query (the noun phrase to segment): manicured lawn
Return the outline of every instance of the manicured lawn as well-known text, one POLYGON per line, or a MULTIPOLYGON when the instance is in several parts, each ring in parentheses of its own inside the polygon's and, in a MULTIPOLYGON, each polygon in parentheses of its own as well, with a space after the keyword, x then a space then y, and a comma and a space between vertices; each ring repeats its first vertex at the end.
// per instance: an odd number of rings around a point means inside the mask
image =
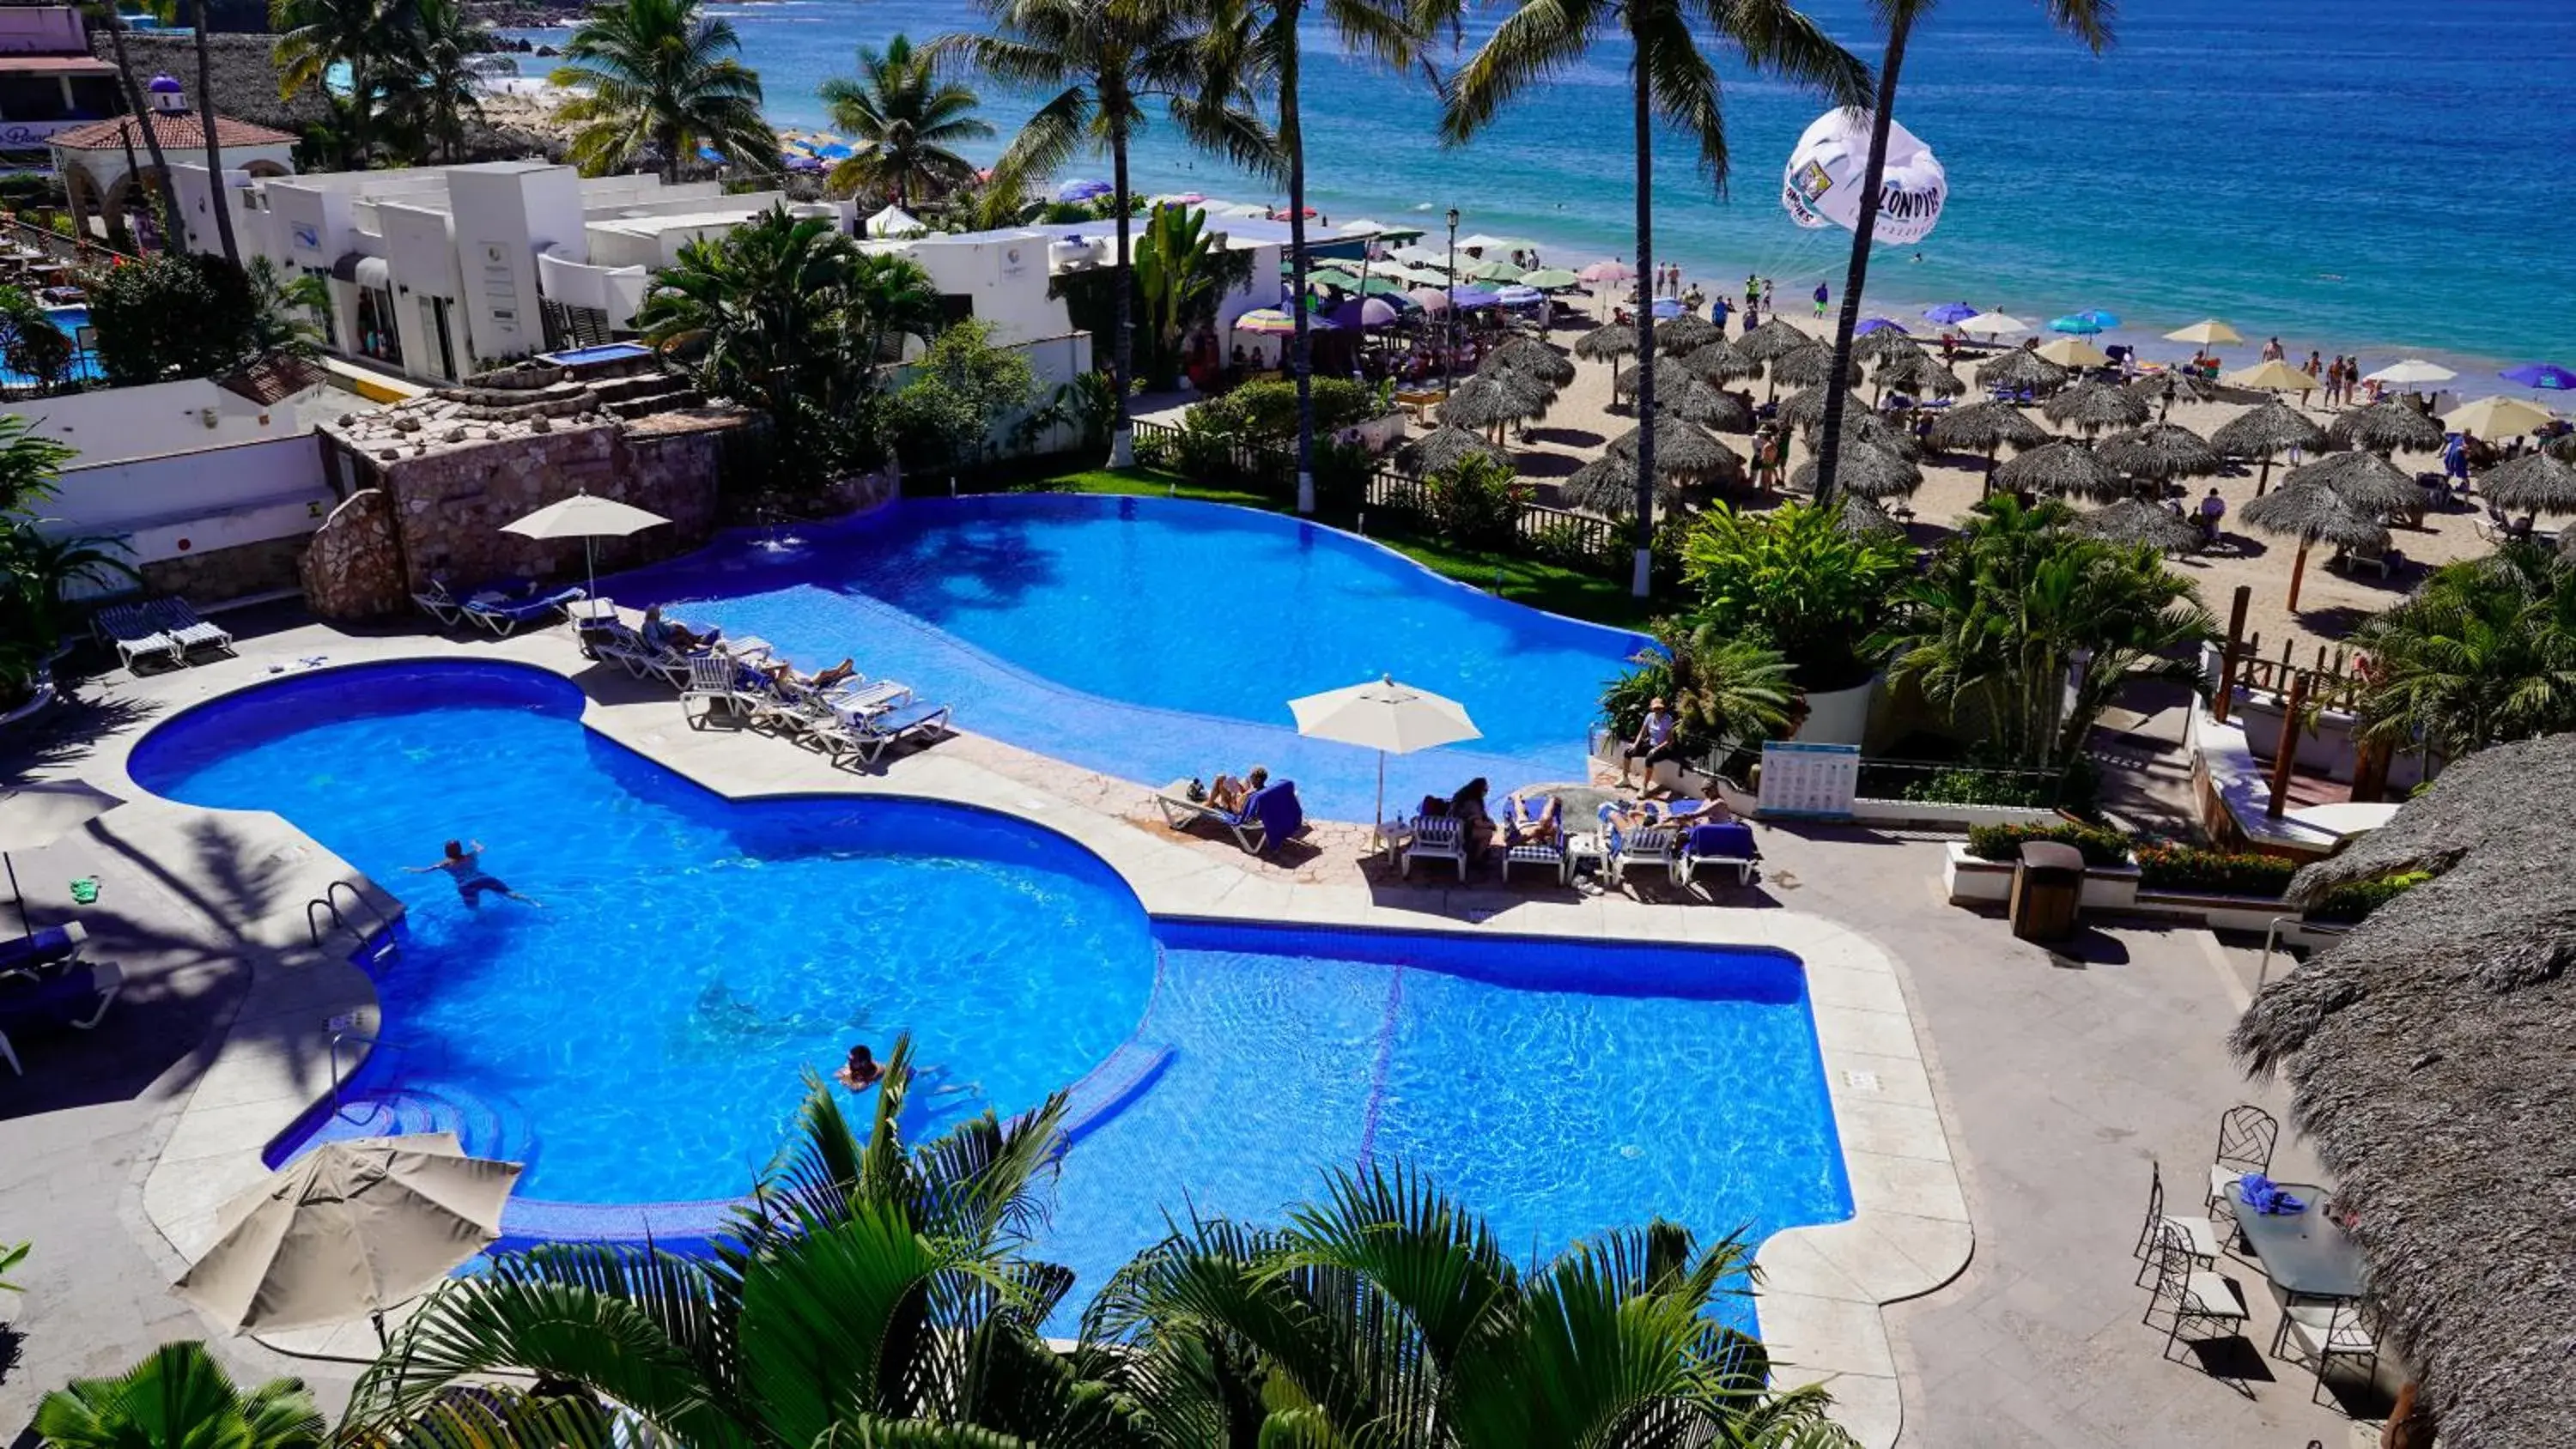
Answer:
MULTIPOLYGON (((1551 563, 1402 534, 1372 534, 1373 538, 1443 575, 1524 604, 1573 617, 1623 627, 1640 628, 1658 612, 1631 597, 1623 581, 1551 563)), ((1276 500, 1257 493, 1199 484, 1154 469, 1076 471, 1020 486, 1014 491, 1045 491, 1178 497, 1280 512, 1290 511, 1276 500)), ((1347 527, 1351 519, 1328 517, 1321 521, 1347 527)))

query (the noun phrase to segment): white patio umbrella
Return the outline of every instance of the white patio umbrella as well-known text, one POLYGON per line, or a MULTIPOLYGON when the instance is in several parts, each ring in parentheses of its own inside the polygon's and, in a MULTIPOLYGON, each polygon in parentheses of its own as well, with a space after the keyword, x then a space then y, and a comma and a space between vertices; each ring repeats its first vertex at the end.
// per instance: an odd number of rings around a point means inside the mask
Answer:
POLYGON ((2473 433, 2486 438, 2509 438, 2546 426, 2555 416, 2546 408, 2519 398, 2498 395, 2477 399, 2443 416, 2442 422, 2452 431, 2473 433))
POLYGON ((613 499, 597 497, 583 491, 503 526, 503 530, 535 539, 560 539, 578 537, 584 540, 588 594, 596 596, 594 541, 597 537, 624 537, 671 520, 613 499))
POLYGON ((1379 752, 1377 798, 1372 820, 1382 820, 1385 758, 1388 753, 1400 754, 1481 737, 1462 705, 1382 676, 1381 680, 1291 700, 1289 704, 1300 735, 1371 748, 1379 752))
POLYGON ((4 865, 25 936, 33 936, 9 853, 42 848, 124 801, 79 780, 37 782, 14 786, 0 794, 0 865, 4 865))
POLYGON ((2232 326, 2218 319, 2207 319, 2162 335, 2167 340, 2206 346, 2241 343, 2244 339, 2232 326))
POLYGON ((1999 313, 1980 313, 1953 324, 1958 331, 1977 336, 2001 336, 2030 330, 2030 324, 1999 313))
POLYGON ((863 235, 874 238, 898 238, 926 235, 928 228, 924 223, 898 205, 891 204, 870 217, 865 224, 863 235))
POLYGON ((233 1200, 219 1216, 220 1237, 174 1284, 183 1296, 235 1330, 304 1328, 375 1314, 382 1335, 381 1311, 432 1287, 498 1238, 503 1207, 523 1166, 465 1156, 453 1132, 328 1142, 233 1200))
POLYGON ((2413 386, 2454 380, 2457 375, 2455 371, 2422 359, 2405 359, 2363 376, 2365 380, 2393 386, 2413 386))

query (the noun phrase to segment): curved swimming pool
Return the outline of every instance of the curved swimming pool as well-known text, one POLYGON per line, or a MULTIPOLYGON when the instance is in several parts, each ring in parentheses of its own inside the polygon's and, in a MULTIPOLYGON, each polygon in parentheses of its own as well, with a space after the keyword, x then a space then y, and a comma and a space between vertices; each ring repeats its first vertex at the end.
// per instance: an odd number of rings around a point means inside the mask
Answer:
POLYGON ((852 520, 731 534, 706 550, 610 581, 621 604, 684 604, 683 614, 766 639, 808 668, 853 655, 864 672, 901 678, 930 698, 955 704, 965 728, 1147 785, 1267 762, 1274 775, 1296 778, 1310 814, 1365 821, 1376 783, 1374 754, 1297 738, 1286 701, 1386 674, 1464 702, 1484 737, 1459 748, 1389 762, 1389 799, 1450 792, 1471 775, 1488 775, 1499 793, 1526 781, 1578 778, 1601 687, 1646 640, 1641 636, 1544 613, 1461 586, 1366 540, 1271 513, 1181 499, 1038 494, 911 500, 852 520))
POLYGON ((138 744, 128 770, 145 789, 196 805, 277 811, 401 898, 408 909, 399 953, 374 963, 384 1036, 338 1110, 313 1113, 273 1156, 320 1138, 453 1128, 469 1151, 528 1162, 509 1230, 537 1236, 706 1232, 713 1200, 739 1196, 790 1130, 806 1072, 831 1069, 850 1045, 912 1031, 927 1078, 904 1123, 915 1142, 987 1106, 1008 1115, 1072 1085, 1078 1126, 1037 1251, 1079 1274, 1067 1320, 1107 1275, 1190 1210, 1269 1221, 1318 1190, 1327 1165, 1406 1161, 1488 1214, 1504 1240, 1546 1252, 1597 1230, 1661 1215, 1710 1233, 1836 1220, 1852 1210, 1800 964, 1782 953, 1149 918, 1119 875, 1052 831, 973 809, 895 797, 727 801, 587 730, 572 683, 521 665, 427 662, 347 667, 264 684, 175 716, 138 744), (470 907, 446 875, 414 873, 452 836, 482 842, 486 867, 540 907, 488 896, 470 907))

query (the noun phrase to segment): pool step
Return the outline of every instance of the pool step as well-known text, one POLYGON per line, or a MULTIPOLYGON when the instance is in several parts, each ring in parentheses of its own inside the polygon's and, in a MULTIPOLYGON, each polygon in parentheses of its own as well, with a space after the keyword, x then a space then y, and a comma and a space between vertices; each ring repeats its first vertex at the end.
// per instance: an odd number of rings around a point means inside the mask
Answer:
POLYGON ((540 1144, 523 1108, 507 1097, 492 1097, 446 1082, 408 1082, 400 1085, 345 1095, 339 1108, 313 1133, 312 1142, 451 1131, 470 1156, 526 1163, 532 1161, 540 1144))

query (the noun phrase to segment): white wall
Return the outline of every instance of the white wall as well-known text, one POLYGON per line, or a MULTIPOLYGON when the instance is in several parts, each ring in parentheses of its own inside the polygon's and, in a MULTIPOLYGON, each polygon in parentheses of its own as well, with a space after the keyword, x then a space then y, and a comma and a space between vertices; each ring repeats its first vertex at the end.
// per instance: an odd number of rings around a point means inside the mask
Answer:
POLYGON ((187 453, 68 469, 61 475, 59 495, 46 504, 41 530, 52 537, 99 535, 124 540, 132 551, 126 558, 133 565, 312 532, 327 513, 333 496, 324 478, 320 442, 310 432, 187 453))
POLYGON ((522 356, 540 349, 544 339, 535 256, 550 243, 560 245, 571 260, 587 260, 577 176, 569 168, 498 165, 454 168, 447 175, 466 297, 464 307, 473 358, 496 360, 522 356))
POLYGON ((31 419, 34 432, 80 450, 69 466, 85 470, 112 463, 171 455, 193 454, 217 447, 309 433, 320 418, 373 405, 328 388, 267 408, 201 378, 29 400, 13 410, 31 419))
POLYGON ((1013 230, 948 237, 934 236, 886 247, 921 264, 941 293, 971 297, 975 317, 993 325, 995 343, 1007 344, 1066 335, 1073 329, 1063 300, 1049 296, 1048 247, 1054 236, 1045 232, 1013 230))

